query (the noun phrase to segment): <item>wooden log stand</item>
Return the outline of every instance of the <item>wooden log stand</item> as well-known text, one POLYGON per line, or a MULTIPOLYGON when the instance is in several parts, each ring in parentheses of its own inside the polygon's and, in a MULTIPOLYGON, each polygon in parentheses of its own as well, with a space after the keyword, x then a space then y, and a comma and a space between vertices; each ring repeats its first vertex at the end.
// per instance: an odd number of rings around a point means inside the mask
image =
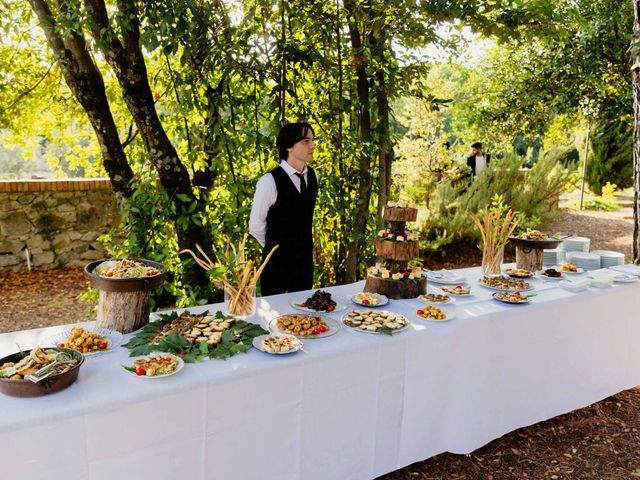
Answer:
POLYGON ((137 260, 147 265, 158 269, 161 273, 150 277, 136 278, 118 278, 102 277, 94 273, 95 268, 106 260, 101 260, 87 265, 84 270, 85 275, 89 278, 93 286, 99 290, 98 312, 96 326, 124 333, 128 333, 143 327, 149 320, 149 302, 151 291, 161 285, 165 278, 164 265, 147 260, 137 260))

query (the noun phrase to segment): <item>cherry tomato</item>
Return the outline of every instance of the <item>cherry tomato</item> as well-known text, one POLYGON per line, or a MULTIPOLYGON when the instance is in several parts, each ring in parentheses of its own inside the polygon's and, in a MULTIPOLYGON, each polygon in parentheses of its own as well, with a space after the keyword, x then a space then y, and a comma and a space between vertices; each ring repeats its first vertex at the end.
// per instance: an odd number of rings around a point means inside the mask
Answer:
POLYGON ((520 296, 522 294, 519 292, 514 292, 514 295, 520 296))
POLYGON ((417 314, 422 316, 424 313, 424 311, 423 310, 419 310, 418 309, 417 314))
POLYGON ((106 342, 101 342, 98 346, 100 347, 98 348, 102 350, 107 349, 107 345, 108 346, 106 342))
POLYGON ((321 333, 323 333, 328 331, 328 327, 325 325, 323 325, 319 327, 319 331, 320 329, 321 333))
POLYGON ((135 373, 139 376, 142 376, 146 374, 146 371, 142 368, 137 368, 135 373))
POLYGON ((316 335, 320 335, 318 334, 322 333, 320 329, 318 328, 317 328, 313 330, 313 334, 316 335))
POLYGON ((307 307, 307 304, 305 303, 303 303, 299 305, 302 307, 305 308, 307 307))
POLYGON ((404 277, 408 277, 410 273, 411 272, 405 271, 403 274, 404 277))
POLYGON ((329 311, 330 312, 335 310, 335 306, 331 306, 333 305, 327 307, 327 311, 329 311))
POLYGON ((369 304, 369 300, 365 299, 362 301, 362 304, 367 305, 369 304))
POLYGON ((63 343, 59 343, 58 346, 60 348, 65 348, 65 344, 63 343))
POLYGON ((186 355, 186 352, 185 351, 181 351, 180 350, 179 355, 182 356, 186 355))

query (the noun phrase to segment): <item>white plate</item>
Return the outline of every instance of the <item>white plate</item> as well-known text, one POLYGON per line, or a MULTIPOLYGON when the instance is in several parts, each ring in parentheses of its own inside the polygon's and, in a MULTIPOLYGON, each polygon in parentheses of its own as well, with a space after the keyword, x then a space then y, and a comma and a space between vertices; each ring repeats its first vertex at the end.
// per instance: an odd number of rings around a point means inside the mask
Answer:
POLYGON ((262 335, 254 338, 252 342, 253 346, 257 349, 265 353, 275 355, 284 355, 297 352, 303 348, 303 344, 296 336, 289 334, 270 334, 262 335), (281 338, 291 338, 294 346, 291 350, 284 352, 270 352, 264 349, 262 345, 263 340, 270 337, 281 338))
POLYGON ((616 272, 616 274, 610 276, 612 276, 614 282, 623 283, 633 283, 638 281, 639 279, 637 276, 629 274, 621 273, 616 272))
POLYGON ((530 300, 526 299, 528 300, 524 302, 513 302, 508 300, 500 299, 495 296, 499 294, 500 293, 508 293, 506 292, 495 292, 492 296, 493 299, 500 302, 512 305, 526 305, 530 303, 530 300))
POLYGON ((577 271, 576 272, 561 270, 561 267, 556 267, 554 266, 549 268, 554 268, 564 274, 571 275, 576 275, 584 273, 585 270, 583 268, 577 267, 577 271))
MULTIPOLYGON (((356 326, 350 326, 343 323, 349 319, 349 314, 345 314, 342 318, 342 323, 348 328, 354 331, 361 333, 373 334, 378 335, 387 335, 377 331, 370 331, 361 329, 356 326)), ((403 327, 396 330, 392 330, 392 335, 397 333, 402 332, 408 329, 412 326, 411 323, 406 316, 400 314, 406 319, 408 323, 403 327)), ((393 312, 387 312, 392 313, 395 315, 399 315, 393 312)), ((382 311, 378 313, 383 313, 382 311)))
POLYGON ((139 360, 146 359, 156 355, 169 356, 174 358, 177 360, 177 364, 176 369, 172 372, 167 374, 152 376, 142 375, 138 375, 134 372, 132 372, 125 370, 129 374, 141 379, 154 379, 165 378, 173 375, 179 372, 184 366, 184 361, 179 357, 170 353, 164 352, 153 352, 147 355, 135 357, 130 358, 130 364, 126 365, 128 367, 133 367, 133 361, 139 360))
MULTIPOLYGON (((375 308, 382 306, 383 306, 389 303, 389 300, 385 295, 372 293, 363 292, 361 293, 366 293, 369 295, 373 295, 378 297, 379 301, 379 303, 375 305, 365 304, 361 303, 356 300, 355 299, 355 295, 351 297, 351 301, 356 304, 361 306, 375 308)), ((328 312, 331 313, 333 312, 328 312)))
POLYGON ((541 273, 537 274, 536 277, 537 278, 543 281, 555 281, 566 280, 567 274, 566 276, 566 272, 560 272, 563 274, 559 277, 550 277, 545 275, 541 273))
POLYGON ((426 276, 428 281, 445 285, 461 285, 465 284, 467 280, 465 276, 461 275, 458 276, 442 274, 441 272, 437 271, 425 270, 424 272, 426 276))
POLYGON ((47 343, 57 347, 61 343, 66 343, 67 339, 71 336, 71 328, 83 328, 86 332, 95 333, 105 338, 108 347, 104 350, 100 350, 82 354, 86 357, 94 357, 112 351, 120 345, 124 336, 119 332, 107 329, 95 327, 77 327, 71 326, 47 340, 47 343))
POLYGON ((472 290, 471 287, 464 287, 470 289, 470 293, 466 294, 462 294, 449 292, 444 290, 442 290, 443 294, 452 295, 463 298, 473 296, 472 290))
MULTIPOLYGON (((443 313, 447 316, 447 318, 438 320, 439 319, 426 318, 421 316, 416 313, 416 317, 421 320, 426 321, 437 323, 447 322, 452 320, 456 317, 455 314, 450 312, 443 309, 441 309, 443 313)), ((439 308, 435 304, 436 308, 439 308)))
MULTIPOLYGON (((443 296, 444 295, 450 296, 449 297, 447 302, 437 302, 430 300, 429 301, 426 297, 425 299, 426 295, 422 295, 418 296, 418 299, 426 303, 434 306, 437 307, 440 305, 450 305, 456 302, 456 299, 449 294, 450 293, 443 292, 443 296)), ((462 295, 465 296, 469 296, 467 295, 462 295)))
POLYGON ((508 273, 508 271, 518 270, 516 269, 505 269, 503 272, 504 274, 512 278, 521 279, 533 278, 534 274, 533 272, 530 272, 530 275, 525 276, 508 273))
POLYGON ((301 304, 305 302, 309 297, 303 298, 299 300, 289 299, 289 305, 296 309, 307 313, 318 314, 330 314, 342 311, 347 309, 347 305, 339 302, 332 298, 336 303, 334 310, 330 311, 321 310, 321 311, 314 310, 306 307, 302 307, 301 304))
POLYGON ((515 288, 511 289, 501 288, 489 286, 482 284, 479 279, 478 281, 479 285, 490 290, 492 290, 500 292, 507 292, 524 291, 528 291, 533 290, 533 285, 528 288, 515 288))
MULTIPOLYGON (((329 328, 327 332, 322 333, 318 335, 311 335, 307 336, 295 335, 298 339, 319 339, 329 337, 335 334, 340 330, 341 326, 339 322, 333 319, 316 313, 318 316, 322 317, 322 320, 326 323, 329 328)), ((293 334, 279 330, 277 326, 277 320, 282 316, 278 316, 270 321, 268 325, 269 330, 274 333, 286 335, 293 335, 293 334)), ((302 315, 300 314, 289 314, 292 315, 302 315)))

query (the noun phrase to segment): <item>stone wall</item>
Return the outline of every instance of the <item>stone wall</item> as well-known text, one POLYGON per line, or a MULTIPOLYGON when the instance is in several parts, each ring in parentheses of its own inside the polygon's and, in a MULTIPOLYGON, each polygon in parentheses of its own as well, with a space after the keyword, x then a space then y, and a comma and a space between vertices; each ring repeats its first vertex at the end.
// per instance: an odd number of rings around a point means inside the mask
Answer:
POLYGON ((26 249, 29 253, 32 266, 43 267, 66 266, 84 266, 87 262, 105 257, 104 247, 97 241, 98 236, 117 226, 119 222, 115 198, 109 179, 99 179, 89 180, 70 180, 0 181, 0 268, 22 269, 27 268, 26 249))

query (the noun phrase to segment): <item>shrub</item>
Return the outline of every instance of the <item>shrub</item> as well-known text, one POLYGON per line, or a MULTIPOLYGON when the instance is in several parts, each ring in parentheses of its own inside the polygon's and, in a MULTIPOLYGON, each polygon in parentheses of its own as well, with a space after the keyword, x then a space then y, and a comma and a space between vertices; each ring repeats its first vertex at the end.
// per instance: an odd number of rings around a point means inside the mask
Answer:
POLYGON ((597 194, 601 194, 603 186, 608 182, 614 183, 621 188, 631 187, 633 180, 633 122, 631 116, 624 116, 619 118, 600 120, 596 125, 591 142, 592 147, 587 166, 586 180, 591 190, 597 194))

